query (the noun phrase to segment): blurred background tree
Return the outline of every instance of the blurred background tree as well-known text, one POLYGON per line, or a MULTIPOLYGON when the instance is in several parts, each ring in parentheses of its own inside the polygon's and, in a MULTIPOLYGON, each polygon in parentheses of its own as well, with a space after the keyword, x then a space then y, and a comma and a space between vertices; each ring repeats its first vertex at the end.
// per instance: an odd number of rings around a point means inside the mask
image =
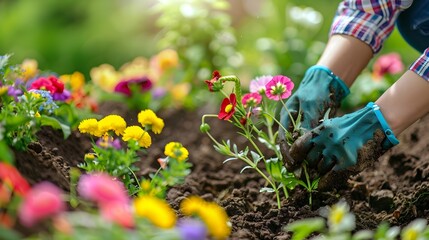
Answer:
MULTIPOLYGON (((228 0, 95 0, 87 1, 65 0, 40 0, 36 1, 20 0, 1 0, 0 5, 0 53, 14 53, 13 61, 18 63, 27 58, 35 58, 39 63, 39 67, 61 73, 70 73, 77 70, 88 76, 90 68, 105 63, 118 67, 138 56, 148 57, 166 48, 172 48, 178 51, 181 62, 187 70, 186 76, 190 78, 207 79, 213 69, 223 70, 227 74, 238 74, 243 81, 247 81, 257 75, 268 74, 286 74, 298 83, 306 68, 314 64, 320 55, 328 38, 329 29, 339 1, 323 0, 316 1, 308 0, 228 0)), ((417 52, 407 45, 395 29, 381 53, 398 52, 407 67, 418 56, 417 52)))

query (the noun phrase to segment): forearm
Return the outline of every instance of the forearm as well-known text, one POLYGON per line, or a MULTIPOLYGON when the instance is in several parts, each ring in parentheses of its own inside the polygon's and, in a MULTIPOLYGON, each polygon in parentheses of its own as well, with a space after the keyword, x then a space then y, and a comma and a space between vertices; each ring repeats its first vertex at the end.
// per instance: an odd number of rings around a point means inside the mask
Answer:
POLYGON ((428 113, 429 113, 429 82, 425 80, 420 76, 414 72, 409 70, 379 98, 376 102, 393 132, 397 136, 408 127, 416 121, 428 113))
POLYGON ((370 46, 355 37, 344 35, 337 35, 339 34, 331 36, 323 53, 317 64, 328 67, 332 72, 345 82, 348 87, 350 87, 357 77, 366 66, 373 56, 373 52, 370 46))

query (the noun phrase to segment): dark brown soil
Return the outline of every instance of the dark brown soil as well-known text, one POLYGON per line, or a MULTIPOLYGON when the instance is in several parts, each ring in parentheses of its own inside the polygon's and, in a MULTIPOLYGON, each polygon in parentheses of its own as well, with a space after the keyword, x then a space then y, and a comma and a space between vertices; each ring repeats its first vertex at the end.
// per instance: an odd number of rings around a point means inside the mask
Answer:
MULTIPOLYGON (((161 135, 155 136, 148 155, 142 158, 140 165, 142 169, 141 176, 158 167, 156 159, 162 157, 165 144, 171 141, 180 141, 190 152, 190 161, 193 165, 193 171, 186 179, 185 184, 172 188, 168 193, 167 200, 176 209, 183 198, 192 195, 198 195, 207 200, 214 200, 226 209, 232 224, 232 233, 229 239, 290 239, 290 234, 282 230, 283 226, 295 220, 319 215, 319 208, 336 202, 341 198, 346 199, 357 218, 357 228, 362 229, 374 229, 381 221, 388 221, 392 224, 402 226, 417 218, 429 218, 429 116, 416 123, 400 136, 401 143, 381 157, 379 161, 359 175, 351 178, 346 189, 324 193, 317 193, 313 196, 314 202, 312 207, 307 205, 307 197, 304 191, 297 189, 288 200, 283 200, 282 208, 278 211, 273 193, 258 193, 264 182, 260 176, 251 170, 239 173, 244 164, 238 161, 234 161, 223 164, 225 157, 215 151, 209 138, 199 131, 201 117, 204 113, 217 111, 214 109, 189 112, 170 110, 159 113, 167 124, 161 135)), ((47 128, 38 134, 39 142, 32 144, 27 152, 16 153, 17 165, 20 171, 33 183, 47 179, 68 190, 68 172, 71 166, 76 166, 91 147, 89 139, 75 132, 65 141, 60 133, 47 128)), ((209 122, 211 126, 211 133, 218 139, 230 139, 242 147, 246 143, 227 122, 214 119, 209 122)), ((136 121, 136 113, 125 111, 109 104, 100 110, 108 114, 120 114, 131 122, 136 121)))

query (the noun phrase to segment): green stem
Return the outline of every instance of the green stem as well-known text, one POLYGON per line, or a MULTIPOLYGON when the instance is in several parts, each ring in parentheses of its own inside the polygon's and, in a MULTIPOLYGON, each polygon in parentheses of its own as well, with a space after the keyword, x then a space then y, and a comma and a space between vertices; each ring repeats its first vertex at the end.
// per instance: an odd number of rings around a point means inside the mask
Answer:
POLYGON ((296 125, 295 120, 292 116, 289 110, 285 104, 283 100, 281 100, 281 102, 283 106, 287 112, 292 122, 294 129, 294 131, 298 129, 297 128, 296 125))

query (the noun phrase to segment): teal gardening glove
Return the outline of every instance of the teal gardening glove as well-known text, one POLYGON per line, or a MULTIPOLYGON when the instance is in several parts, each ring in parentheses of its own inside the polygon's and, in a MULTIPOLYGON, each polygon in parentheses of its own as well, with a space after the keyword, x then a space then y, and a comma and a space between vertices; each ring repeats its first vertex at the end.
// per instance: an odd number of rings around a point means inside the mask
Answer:
MULTIPOLYGON (((323 66, 313 66, 308 69, 296 92, 290 97, 286 103, 287 111, 284 107, 281 112, 280 122, 285 129, 292 133, 294 129, 289 114, 290 113, 294 119, 297 119, 299 112, 301 113, 301 122, 297 125, 305 130, 309 130, 317 126, 323 118, 327 110, 331 109, 329 114, 331 118, 340 106, 340 102, 349 94, 349 90, 342 80, 334 74, 327 68, 323 66)), ((285 133, 283 128, 279 128, 279 135, 281 141, 285 139, 285 133)))
POLYGON ((303 135, 291 146, 289 158, 285 158, 286 166, 289 170, 293 170, 299 167, 304 160, 306 160, 310 168, 316 169, 319 174, 323 176, 319 183, 319 189, 341 187, 346 181, 349 176, 357 173, 369 166, 390 148, 399 143, 382 114, 378 106, 371 102, 365 107, 352 113, 340 117, 324 120, 321 125, 303 135))

